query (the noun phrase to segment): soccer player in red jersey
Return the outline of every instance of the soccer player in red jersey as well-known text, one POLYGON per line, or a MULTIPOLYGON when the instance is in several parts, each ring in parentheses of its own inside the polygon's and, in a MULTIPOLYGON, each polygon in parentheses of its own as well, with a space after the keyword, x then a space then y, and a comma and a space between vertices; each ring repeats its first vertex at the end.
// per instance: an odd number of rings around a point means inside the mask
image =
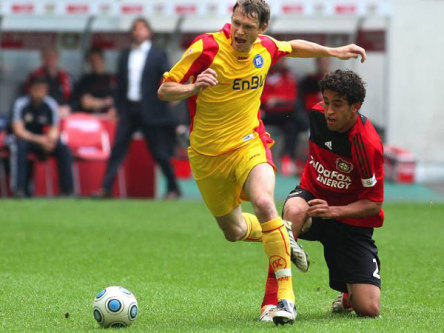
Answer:
POLYGON ((274 200, 275 173, 268 144, 272 141, 266 133, 259 117, 260 100, 266 76, 271 65, 284 56, 297 57, 336 57, 341 59, 360 58, 365 61, 365 50, 353 44, 336 48, 330 48, 302 40, 278 41, 263 34, 268 26, 270 15, 269 5, 263 0, 238 0, 234 6, 231 24, 226 24, 220 32, 202 34, 196 39, 170 71, 164 74, 162 83, 158 91, 159 98, 167 102, 188 99, 191 116, 190 143, 188 154, 194 177, 205 202, 228 241, 255 241, 263 243, 264 249, 277 280, 277 309, 273 313, 273 321, 277 324, 293 323, 296 317, 295 300, 292 283, 290 238, 283 221, 277 211, 274 200), (243 200, 251 200, 255 214, 243 213, 240 206, 243 200))
MULTIPOLYGON (((361 79, 355 72, 344 70, 337 70, 326 75, 320 82, 323 101, 316 105, 309 114, 310 124, 309 158, 304 168, 300 184, 289 195, 284 205, 283 214, 284 219, 291 221, 293 234, 302 239, 320 241, 324 248, 324 256, 329 270, 330 288, 342 292, 333 305, 333 312, 355 311, 359 316, 376 317, 380 311, 380 289, 381 281, 377 248, 372 237, 374 228, 381 227, 384 219, 382 207, 384 183, 383 158, 383 147, 379 137, 370 121, 359 112, 367 92, 361 79)), ((275 304, 275 283, 270 271, 263 305, 275 304)))

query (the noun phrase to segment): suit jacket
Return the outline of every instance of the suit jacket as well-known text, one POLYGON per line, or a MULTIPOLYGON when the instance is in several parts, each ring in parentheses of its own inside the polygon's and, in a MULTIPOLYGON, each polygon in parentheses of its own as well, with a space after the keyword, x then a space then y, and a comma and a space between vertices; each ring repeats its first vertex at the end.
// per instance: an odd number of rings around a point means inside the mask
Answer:
MULTIPOLYGON (((170 125, 174 124, 174 118, 168 104, 159 100, 157 93, 163 74, 170 69, 166 53, 162 50, 155 48, 153 44, 146 58, 141 83, 142 109, 143 125, 170 125)), ((128 77, 129 73, 128 68, 130 49, 125 49, 122 53, 119 60, 118 66, 116 88, 116 106, 119 114, 125 113, 127 97, 128 83, 128 77)))

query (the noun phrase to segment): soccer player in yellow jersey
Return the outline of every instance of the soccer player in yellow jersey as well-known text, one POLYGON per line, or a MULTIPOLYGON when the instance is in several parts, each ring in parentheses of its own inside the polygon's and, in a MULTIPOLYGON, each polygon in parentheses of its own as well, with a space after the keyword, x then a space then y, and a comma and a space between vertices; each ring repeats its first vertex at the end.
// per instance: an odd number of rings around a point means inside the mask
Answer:
POLYGON ((166 101, 176 101, 188 98, 192 122, 190 136, 189 158, 194 176, 203 198, 228 241, 258 241, 263 243, 264 249, 277 280, 277 308, 273 311, 272 320, 277 324, 292 324, 296 317, 295 299, 293 291, 290 259, 291 251, 288 232, 274 204, 275 171, 268 145, 272 142, 259 118, 260 98, 266 76, 271 65, 283 56, 298 57, 334 57, 345 59, 361 57, 365 61, 365 50, 355 45, 332 48, 301 40, 278 41, 263 34, 268 26, 270 11, 268 4, 263 0, 238 0, 234 6, 231 24, 226 24, 220 32, 203 34, 197 38, 171 70, 165 74, 158 92, 159 99, 166 101), (244 200, 250 200, 255 214, 242 213, 240 204, 244 200))

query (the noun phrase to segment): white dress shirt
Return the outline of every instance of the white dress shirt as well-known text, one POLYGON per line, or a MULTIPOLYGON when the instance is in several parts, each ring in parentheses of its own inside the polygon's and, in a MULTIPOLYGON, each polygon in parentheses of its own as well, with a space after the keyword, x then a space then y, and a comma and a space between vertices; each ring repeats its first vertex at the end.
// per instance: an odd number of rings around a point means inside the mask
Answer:
POLYGON ((147 40, 138 46, 133 46, 129 54, 128 67, 128 87, 127 96, 128 100, 135 102, 141 102, 141 83, 143 71, 147 56, 150 50, 152 45, 151 41, 147 40))

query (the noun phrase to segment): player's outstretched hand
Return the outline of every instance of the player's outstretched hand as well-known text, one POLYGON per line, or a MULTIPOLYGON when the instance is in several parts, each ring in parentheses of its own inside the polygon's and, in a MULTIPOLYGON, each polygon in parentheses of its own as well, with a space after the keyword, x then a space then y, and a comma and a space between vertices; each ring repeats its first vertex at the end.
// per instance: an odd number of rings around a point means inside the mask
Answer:
POLYGON ((194 89, 197 93, 206 88, 212 86, 216 86, 218 83, 217 77, 217 73, 212 69, 208 68, 205 70, 197 76, 196 80, 194 83, 194 89))
POLYGON ((309 217, 319 217, 324 219, 328 219, 335 218, 334 207, 332 207, 328 205, 327 201, 320 199, 313 199, 308 202, 309 206, 307 213, 309 217))
POLYGON ((340 47, 333 48, 334 53, 333 55, 338 58, 343 60, 347 60, 351 58, 355 58, 356 60, 360 55, 361 57, 361 63, 363 63, 366 59, 366 53, 364 49, 354 44, 351 44, 340 47))

